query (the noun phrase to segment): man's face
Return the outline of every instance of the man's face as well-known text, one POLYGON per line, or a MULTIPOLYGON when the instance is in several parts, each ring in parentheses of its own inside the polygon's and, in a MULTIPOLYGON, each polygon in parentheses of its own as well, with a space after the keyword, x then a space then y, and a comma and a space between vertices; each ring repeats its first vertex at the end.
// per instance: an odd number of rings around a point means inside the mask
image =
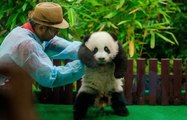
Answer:
POLYGON ((36 28, 36 30, 35 30, 38 37, 43 41, 48 41, 52 39, 56 34, 57 36, 57 34, 59 31, 59 29, 57 28, 50 27, 42 25, 38 25, 36 28))

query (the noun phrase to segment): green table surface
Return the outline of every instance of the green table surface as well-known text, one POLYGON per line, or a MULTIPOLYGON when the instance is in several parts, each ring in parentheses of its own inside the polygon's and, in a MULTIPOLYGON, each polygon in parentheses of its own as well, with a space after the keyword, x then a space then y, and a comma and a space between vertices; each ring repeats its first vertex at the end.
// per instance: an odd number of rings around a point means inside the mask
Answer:
MULTIPOLYGON (((110 107, 106 107, 104 111, 106 112, 101 112, 99 109, 95 108, 90 108, 88 112, 87 119, 88 120, 187 120, 187 106, 182 105, 178 106, 160 106, 142 105, 128 105, 127 108, 129 109, 130 115, 127 117, 122 117, 111 114, 112 110, 110 107)), ((73 106, 71 105, 64 105, 44 104, 36 104, 36 109, 39 115, 40 120, 73 120, 73 114, 72 109, 73 111, 73 106)))

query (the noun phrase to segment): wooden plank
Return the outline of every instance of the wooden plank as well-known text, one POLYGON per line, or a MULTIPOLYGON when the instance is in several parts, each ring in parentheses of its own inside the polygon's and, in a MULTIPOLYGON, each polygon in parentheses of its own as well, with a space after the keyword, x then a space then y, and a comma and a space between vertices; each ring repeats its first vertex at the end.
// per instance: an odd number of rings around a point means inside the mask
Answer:
POLYGON ((155 59, 151 58, 153 59, 149 59, 149 104, 151 105, 155 105, 156 104, 157 92, 156 94, 157 88, 157 82, 158 78, 157 71, 157 61, 159 60, 155 59))
POLYGON ((70 85, 67 85, 66 84, 64 93, 63 98, 64 104, 69 104, 67 105, 73 104, 73 88, 72 84, 68 84, 70 85))
POLYGON ((169 75, 169 82, 168 87, 169 85, 168 89, 169 89, 168 95, 169 93, 169 101, 168 99, 169 103, 169 104, 173 104, 174 100, 174 77, 173 73, 169 75))
POLYGON ((145 79, 144 81, 145 75, 145 59, 144 58, 140 58, 138 59, 137 60, 137 90, 136 95, 137 103, 141 105, 145 104, 144 103, 144 99, 145 85, 145 79))
POLYGON ((60 66, 61 64, 61 60, 60 60, 56 59, 58 60, 53 60, 53 64, 57 66, 60 66))
MULTIPOLYGON (((56 104, 64 104, 65 100, 63 98, 66 96, 64 95, 65 87, 63 86, 61 87, 57 87, 52 89, 48 88, 50 91, 51 89, 50 94, 52 94, 50 97, 51 101, 52 99, 51 103, 56 104)), ((61 66, 61 64, 62 60, 58 60, 57 58, 57 60, 53 60, 53 64, 56 66, 61 66)))
POLYGON ((127 100, 127 104, 132 104, 132 93, 133 79, 133 60, 131 59, 129 59, 128 62, 127 72, 125 74, 125 78, 124 89, 124 93, 125 97, 127 100))
POLYGON ((161 100, 161 104, 164 105, 168 105, 169 103, 169 59, 161 59, 161 82, 162 94, 161 98, 162 96, 161 100))
MULTIPOLYGON (((60 93, 63 95, 61 95, 62 97, 63 104, 73 104, 73 84, 69 84, 64 86, 64 91, 60 93)), ((73 61, 71 60, 65 60, 65 64, 68 64, 66 63, 73 61)))
POLYGON ((173 79, 173 89, 174 101, 173 101, 175 105, 181 104, 181 95, 182 81, 182 59, 174 59, 173 70, 173 76, 174 74, 173 79))
POLYGON ((49 92, 47 96, 49 97, 47 98, 51 101, 48 103, 59 104, 63 103, 62 98, 62 91, 63 87, 59 87, 55 88, 45 88, 48 89, 49 92))
MULTIPOLYGON (((64 91, 64 87, 62 86, 63 87, 51 88, 43 87, 41 86, 40 98, 39 99, 41 103, 49 103, 58 104, 63 103, 62 98, 63 97, 62 94, 64 91)), ((61 60, 53 60, 53 64, 56 66, 60 66, 61 64, 61 60)))

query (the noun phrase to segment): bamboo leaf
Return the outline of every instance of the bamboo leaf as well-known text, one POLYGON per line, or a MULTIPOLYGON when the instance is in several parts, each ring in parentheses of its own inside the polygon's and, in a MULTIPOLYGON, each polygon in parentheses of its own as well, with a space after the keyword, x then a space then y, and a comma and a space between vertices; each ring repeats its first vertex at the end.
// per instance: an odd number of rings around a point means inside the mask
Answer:
POLYGON ((93 27, 94 23, 90 23, 89 25, 88 23, 88 28, 91 27, 93 27))
POLYGON ((118 12, 119 11, 115 11, 113 12, 112 12, 108 14, 105 16, 103 17, 106 18, 110 19, 116 16, 118 12))
POLYGON ((135 20, 135 24, 136 24, 142 29, 143 28, 141 23, 137 20, 135 20))
POLYGON ((120 22, 116 25, 127 24, 125 23, 129 22, 129 20, 125 20, 120 22))
POLYGON ((129 42, 128 41, 124 43, 123 43, 122 47, 125 48, 128 46, 129 42))
POLYGON ((166 12, 162 11, 159 12, 163 15, 163 16, 167 24, 171 23, 170 22, 169 19, 170 17, 166 12))
POLYGON ((17 17, 19 13, 18 13, 11 15, 8 20, 6 24, 6 26, 11 26, 10 29, 13 29, 15 27, 17 19, 17 17))
POLYGON ((75 18, 76 14, 73 8, 69 8, 68 11, 68 19, 71 27, 75 25, 76 17, 75 18))
POLYGON ((174 42, 164 36, 159 33, 156 33, 158 36, 167 42, 171 43, 172 44, 176 44, 174 42))
POLYGON ((8 31, 6 30, 2 30, 0 33, 0 35, 2 35, 6 33, 8 31))
POLYGON ((134 55, 134 40, 131 40, 129 43, 129 51, 130 57, 133 57, 134 55))
POLYGON ((25 3, 22 7, 22 10, 25 11, 28 4, 29 3, 25 3))
POLYGON ((98 31, 102 31, 104 29, 105 25, 106 24, 103 24, 98 31))
POLYGON ((102 4, 96 0, 88 0, 87 2, 91 3, 93 7, 94 6, 102 6, 102 4))
POLYGON ((19 18, 22 23, 25 23, 26 21, 26 19, 24 15, 20 15, 19 18))
POLYGON ((0 19, 2 19, 4 15, 2 14, 0 14, 0 19))
POLYGON ((179 44, 174 34, 168 31, 165 31, 165 33, 170 34, 174 40, 177 45, 179 45, 179 44))
POLYGON ((135 13, 135 12, 140 10, 140 8, 137 8, 129 12, 129 14, 135 13))
POLYGON ((118 27, 112 23, 110 21, 110 24, 113 28, 118 29, 118 27))
POLYGON ((119 5, 117 5, 116 9, 118 9, 122 8, 123 4, 124 6, 125 0, 120 0, 119 5))
POLYGON ((151 37, 150 44, 150 48, 154 48, 155 46, 155 33, 152 31, 150 31, 151 37))
POLYGON ((98 20, 90 15, 88 14, 80 13, 78 13, 82 15, 84 19, 89 19, 95 22, 98 22, 98 20))

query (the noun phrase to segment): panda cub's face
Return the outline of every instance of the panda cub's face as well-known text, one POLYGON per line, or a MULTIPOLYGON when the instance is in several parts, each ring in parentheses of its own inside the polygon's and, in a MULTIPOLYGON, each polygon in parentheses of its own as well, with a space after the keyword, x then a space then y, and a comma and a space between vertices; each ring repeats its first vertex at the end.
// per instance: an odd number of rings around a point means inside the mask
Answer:
POLYGON ((118 52, 118 41, 113 38, 109 33, 102 31, 104 32, 96 32, 92 34, 91 35, 85 43, 86 47, 92 51, 94 55, 94 57, 98 64, 104 64, 110 62, 114 59, 118 52))

